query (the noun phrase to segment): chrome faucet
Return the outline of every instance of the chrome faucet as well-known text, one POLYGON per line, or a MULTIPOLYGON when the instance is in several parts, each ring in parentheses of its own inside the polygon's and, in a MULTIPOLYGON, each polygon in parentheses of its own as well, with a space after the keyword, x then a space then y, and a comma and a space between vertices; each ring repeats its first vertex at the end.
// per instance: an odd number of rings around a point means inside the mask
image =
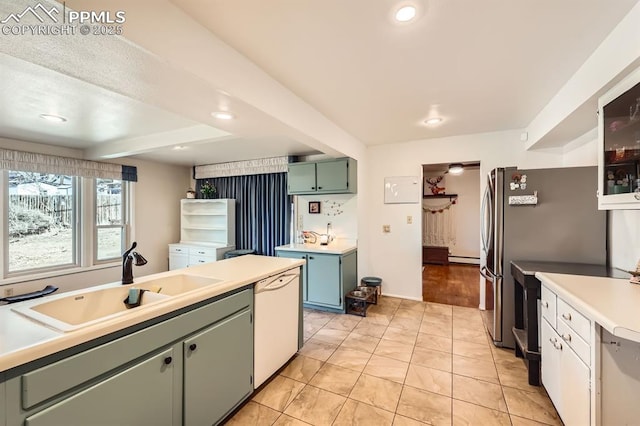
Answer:
POLYGON ((140 254, 132 250, 137 247, 137 242, 133 242, 131 248, 125 252, 122 256, 123 260, 122 279, 122 284, 129 284, 133 283, 133 270, 132 272, 133 261, 135 258, 135 266, 142 266, 147 264, 147 260, 140 254))

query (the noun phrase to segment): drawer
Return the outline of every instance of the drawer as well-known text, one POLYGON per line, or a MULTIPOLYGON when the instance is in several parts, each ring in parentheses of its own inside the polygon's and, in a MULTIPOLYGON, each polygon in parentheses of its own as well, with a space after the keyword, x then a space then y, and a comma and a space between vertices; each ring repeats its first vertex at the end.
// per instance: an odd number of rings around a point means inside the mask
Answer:
POLYGON ((560 298, 557 299, 557 315, 558 321, 562 320, 573 330, 590 345, 591 324, 589 320, 584 316, 560 298))
POLYGON ((590 364, 590 345, 575 332, 563 319, 558 318, 557 329, 558 333, 565 343, 567 345, 574 350, 574 351, 588 367, 590 364))
POLYGON ((557 299, 556 294, 543 285, 541 295, 540 305, 542 317, 546 319, 553 328, 557 327, 556 326, 556 301, 557 299))
POLYGON ((216 248, 208 247, 190 247, 189 250, 189 254, 193 256, 210 256, 215 258, 217 254, 216 252, 216 248))
POLYGON ((187 254, 190 252, 189 251, 188 247, 179 245, 170 244, 169 247, 169 253, 183 254, 187 254))
POLYGON ((189 258, 189 265, 195 265, 205 263, 214 262, 217 260, 215 256, 204 256, 190 255, 189 258))

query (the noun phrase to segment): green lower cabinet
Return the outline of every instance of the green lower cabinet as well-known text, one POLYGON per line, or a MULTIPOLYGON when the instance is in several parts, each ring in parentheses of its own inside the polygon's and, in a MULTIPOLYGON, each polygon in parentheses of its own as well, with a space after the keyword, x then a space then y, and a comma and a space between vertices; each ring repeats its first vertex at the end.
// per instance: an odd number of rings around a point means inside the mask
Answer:
POLYGON ((184 425, 188 426, 217 424, 221 420, 253 391, 252 377, 253 371, 253 332, 251 311, 247 310, 227 319, 184 341, 183 345, 184 357, 184 425))
POLYGON ((3 372, 0 377, 0 425, 55 426, 137 426, 142 425, 193 426, 218 424, 253 392, 252 376, 253 372, 253 288, 248 288, 222 298, 176 313, 172 317, 144 328, 101 343, 88 349, 69 354, 52 355, 53 359, 46 363, 37 360, 32 370, 25 366, 10 376, 3 372))
POLYGON ((307 303, 323 305, 336 308, 340 308, 342 304, 341 284, 340 275, 340 256, 323 254, 309 253, 307 265, 308 293, 307 303))
POLYGON ((314 252, 306 252, 278 249, 276 253, 278 257, 306 259, 306 263, 302 269, 303 303, 305 307, 313 308, 335 312, 345 312, 345 295, 357 287, 357 252, 353 251, 347 254, 327 254, 314 252))
POLYGON ((89 425, 129 425, 133 426, 147 424, 171 426, 173 421, 173 387, 175 386, 173 374, 173 350, 171 349, 151 357, 73 396, 63 400, 25 419, 25 426, 89 425))

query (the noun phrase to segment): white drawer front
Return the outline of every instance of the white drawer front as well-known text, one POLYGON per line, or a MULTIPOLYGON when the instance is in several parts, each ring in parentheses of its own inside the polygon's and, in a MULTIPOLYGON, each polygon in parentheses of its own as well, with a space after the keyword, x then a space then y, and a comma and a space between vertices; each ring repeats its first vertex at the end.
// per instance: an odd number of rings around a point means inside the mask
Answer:
POLYGON ((180 253, 184 254, 188 254, 190 252, 189 251, 188 247, 180 245, 169 244, 169 253, 175 253, 180 254, 180 253))
POLYGON ((560 336, 568 346, 572 348, 583 362, 588 366, 590 365, 590 345, 583 339, 571 328, 567 324, 564 320, 559 318, 557 325, 557 331, 560 336))
POLYGON ((215 256, 196 256, 192 255, 190 256, 189 257, 189 265, 195 265, 205 263, 213 262, 217 261, 215 256))
POLYGON ((558 297, 557 304, 557 314, 558 320, 562 319, 564 322, 589 344, 590 344, 590 331, 591 325, 589 320, 561 299, 558 297))
POLYGON ((211 256, 215 258, 216 256, 216 248, 202 247, 190 247, 190 255, 195 256, 211 256))
POLYGON ((541 298, 540 302, 542 317, 546 319, 553 328, 557 327, 556 326, 556 301, 557 299, 556 294, 543 285, 542 288, 541 298))

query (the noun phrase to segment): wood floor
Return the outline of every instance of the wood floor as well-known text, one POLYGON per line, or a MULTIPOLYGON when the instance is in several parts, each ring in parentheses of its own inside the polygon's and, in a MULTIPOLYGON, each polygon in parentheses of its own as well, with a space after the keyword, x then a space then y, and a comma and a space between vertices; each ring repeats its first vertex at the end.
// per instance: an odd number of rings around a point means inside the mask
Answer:
POLYGON ((422 289, 423 301, 454 305, 455 306, 471 307, 476 308, 479 306, 479 267, 476 265, 452 264, 446 265, 424 264, 422 273, 423 285, 422 289))

